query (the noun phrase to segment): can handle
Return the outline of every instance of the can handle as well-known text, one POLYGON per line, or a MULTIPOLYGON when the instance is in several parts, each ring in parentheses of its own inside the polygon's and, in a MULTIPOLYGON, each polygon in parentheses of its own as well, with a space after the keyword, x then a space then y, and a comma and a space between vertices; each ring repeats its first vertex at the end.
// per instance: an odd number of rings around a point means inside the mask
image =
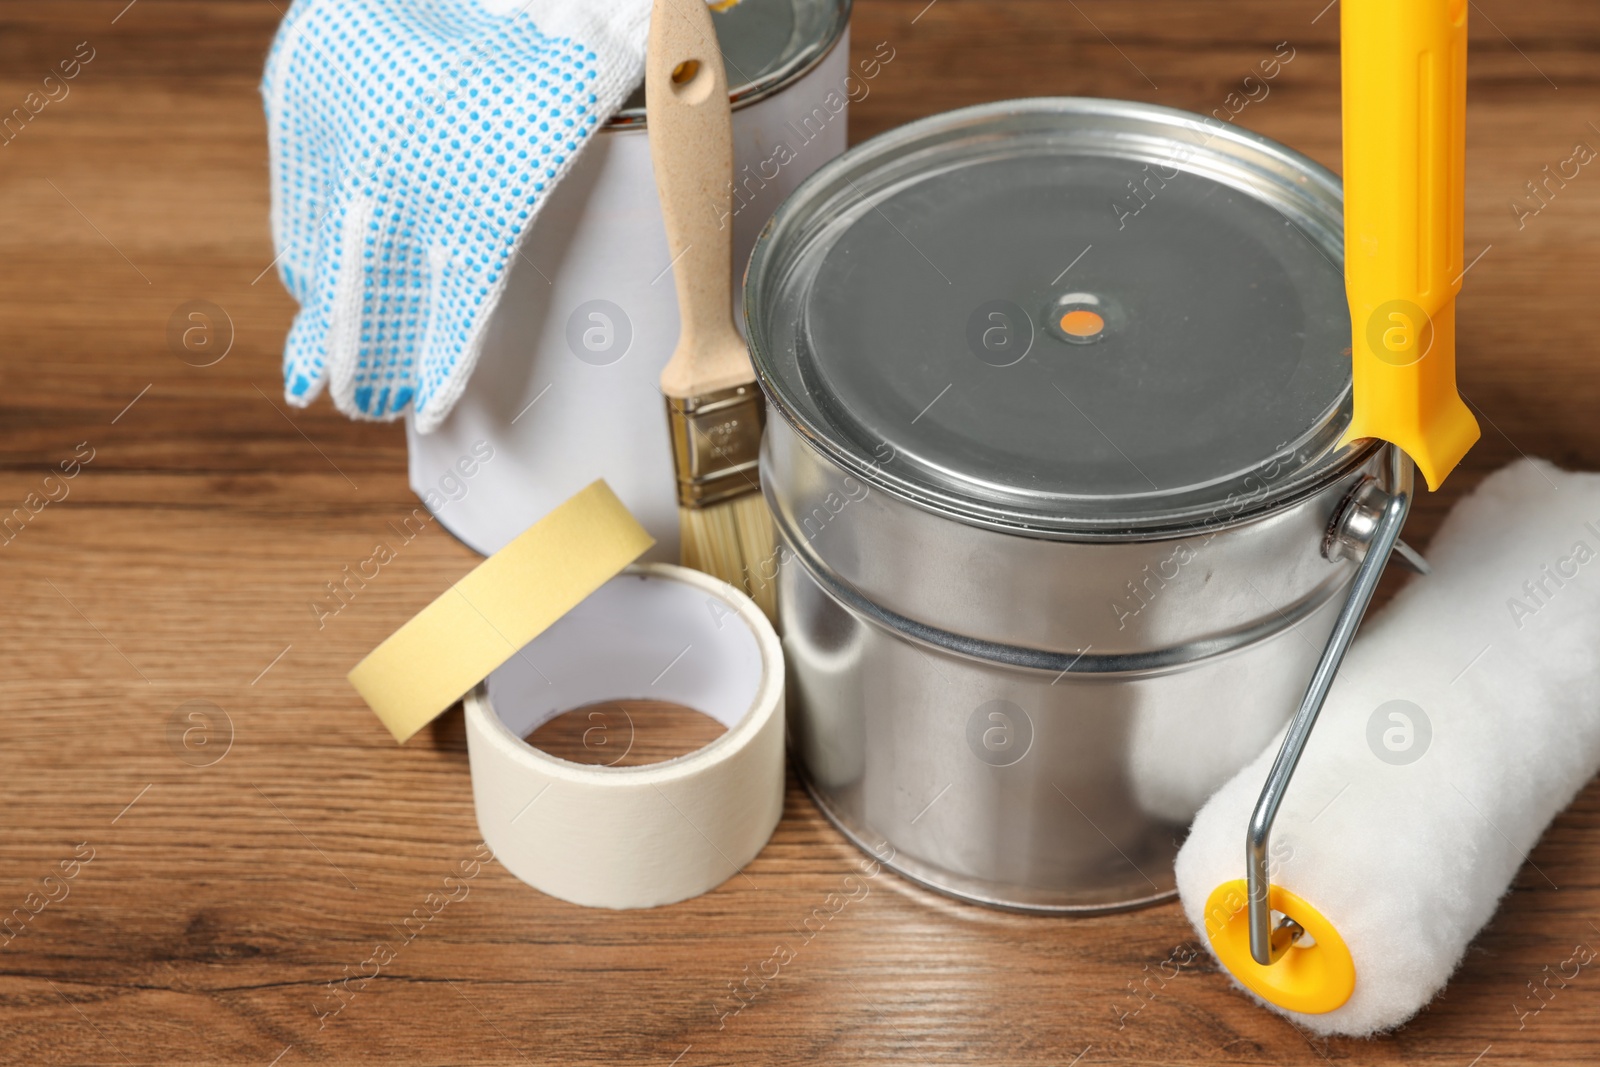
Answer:
POLYGON ((1400 448, 1389 447, 1391 488, 1379 514, 1366 551, 1302 701, 1292 721, 1250 819, 1246 842, 1249 939, 1251 956, 1259 965, 1272 966, 1291 947, 1301 931, 1290 915, 1276 932, 1271 923, 1271 883, 1268 865, 1268 849, 1272 827, 1295 770, 1343 660, 1377 588, 1386 565, 1399 542, 1400 531, 1410 510, 1413 494, 1412 461, 1400 448))
POLYGON ((1343 439, 1378 438, 1400 447, 1414 459, 1430 488, 1436 489, 1480 436, 1478 424, 1457 391, 1455 367, 1455 307, 1463 276, 1463 246, 1467 0, 1346 0, 1341 6, 1341 66, 1344 150, 1345 274, 1352 326, 1353 417, 1343 439))

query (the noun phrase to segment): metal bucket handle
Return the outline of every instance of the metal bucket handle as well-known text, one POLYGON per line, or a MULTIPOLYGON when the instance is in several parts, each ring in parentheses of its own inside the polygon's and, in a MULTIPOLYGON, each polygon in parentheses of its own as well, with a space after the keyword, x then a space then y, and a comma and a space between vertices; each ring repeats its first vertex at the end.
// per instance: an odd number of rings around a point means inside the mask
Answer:
POLYGON ((1278 961, 1305 931, 1286 914, 1275 929, 1271 920, 1268 848, 1272 827, 1298 763, 1338 671, 1373 596, 1392 552, 1418 573, 1429 573, 1423 558, 1398 538, 1413 497, 1413 463, 1402 449, 1390 445, 1390 489, 1386 494, 1370 482, 1347 499, 1344 509, 1335 517, 1326 551, 1333 560, 1366 546, 1353 582, 1303 698, 1270 771, 1249 823, 1246 845, 1250 951, 1256 962, 1267 967, 1278 961))

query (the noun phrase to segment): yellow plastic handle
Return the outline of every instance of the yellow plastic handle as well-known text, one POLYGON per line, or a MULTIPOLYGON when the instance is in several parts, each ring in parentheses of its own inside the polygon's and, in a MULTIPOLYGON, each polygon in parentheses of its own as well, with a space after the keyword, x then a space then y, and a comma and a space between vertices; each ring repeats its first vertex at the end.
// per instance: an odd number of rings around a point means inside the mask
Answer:
POLYGON ((1353 418, 1344 440, 1371 437, 1392 442, 1412 457, 1431 489, 1436 489, 1479 437, 1478 423, 1457 392, 1455 372, 1455 303, 1463 272, 1464 132, 1467 0, 1341 0, 1346 282, 1352 322, 1353 418))

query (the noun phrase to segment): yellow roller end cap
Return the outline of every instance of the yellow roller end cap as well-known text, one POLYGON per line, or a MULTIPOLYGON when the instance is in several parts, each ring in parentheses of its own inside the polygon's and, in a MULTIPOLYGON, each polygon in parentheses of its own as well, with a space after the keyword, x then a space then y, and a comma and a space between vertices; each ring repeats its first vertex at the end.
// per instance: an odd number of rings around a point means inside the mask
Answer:
POLYGON ((1211 894, 1206 904, 1206 932, 1215 955, 1239 982, 1263 999, 1286 1010, 1310 1014, 1324 1014, 1345 1005, 1355 989, 1356 973, 1351 953, 1336 929, 1315 908, 1293 893, 1275 884, 1270 888, 1270 908, 1294 920, 1309 934, 1313 944, 1291 946, 1271 967, 1257 963, 1249 950, 1248 887, 1244 878, 1220 884, 1211 894))

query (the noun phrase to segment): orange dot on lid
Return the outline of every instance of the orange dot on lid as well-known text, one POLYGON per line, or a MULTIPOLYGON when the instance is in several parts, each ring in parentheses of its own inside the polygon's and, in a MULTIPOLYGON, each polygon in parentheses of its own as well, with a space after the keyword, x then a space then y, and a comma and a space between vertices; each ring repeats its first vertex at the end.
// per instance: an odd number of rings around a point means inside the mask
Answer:
POLYGON ((1077 309, 1066 312, 1062 317, 1059 324, 1062 331, 1072 336, 1085 338, 1094 336, 1104 331, 1105 321, 1101 315, 1093 311, 1085 309, 1077 309))

